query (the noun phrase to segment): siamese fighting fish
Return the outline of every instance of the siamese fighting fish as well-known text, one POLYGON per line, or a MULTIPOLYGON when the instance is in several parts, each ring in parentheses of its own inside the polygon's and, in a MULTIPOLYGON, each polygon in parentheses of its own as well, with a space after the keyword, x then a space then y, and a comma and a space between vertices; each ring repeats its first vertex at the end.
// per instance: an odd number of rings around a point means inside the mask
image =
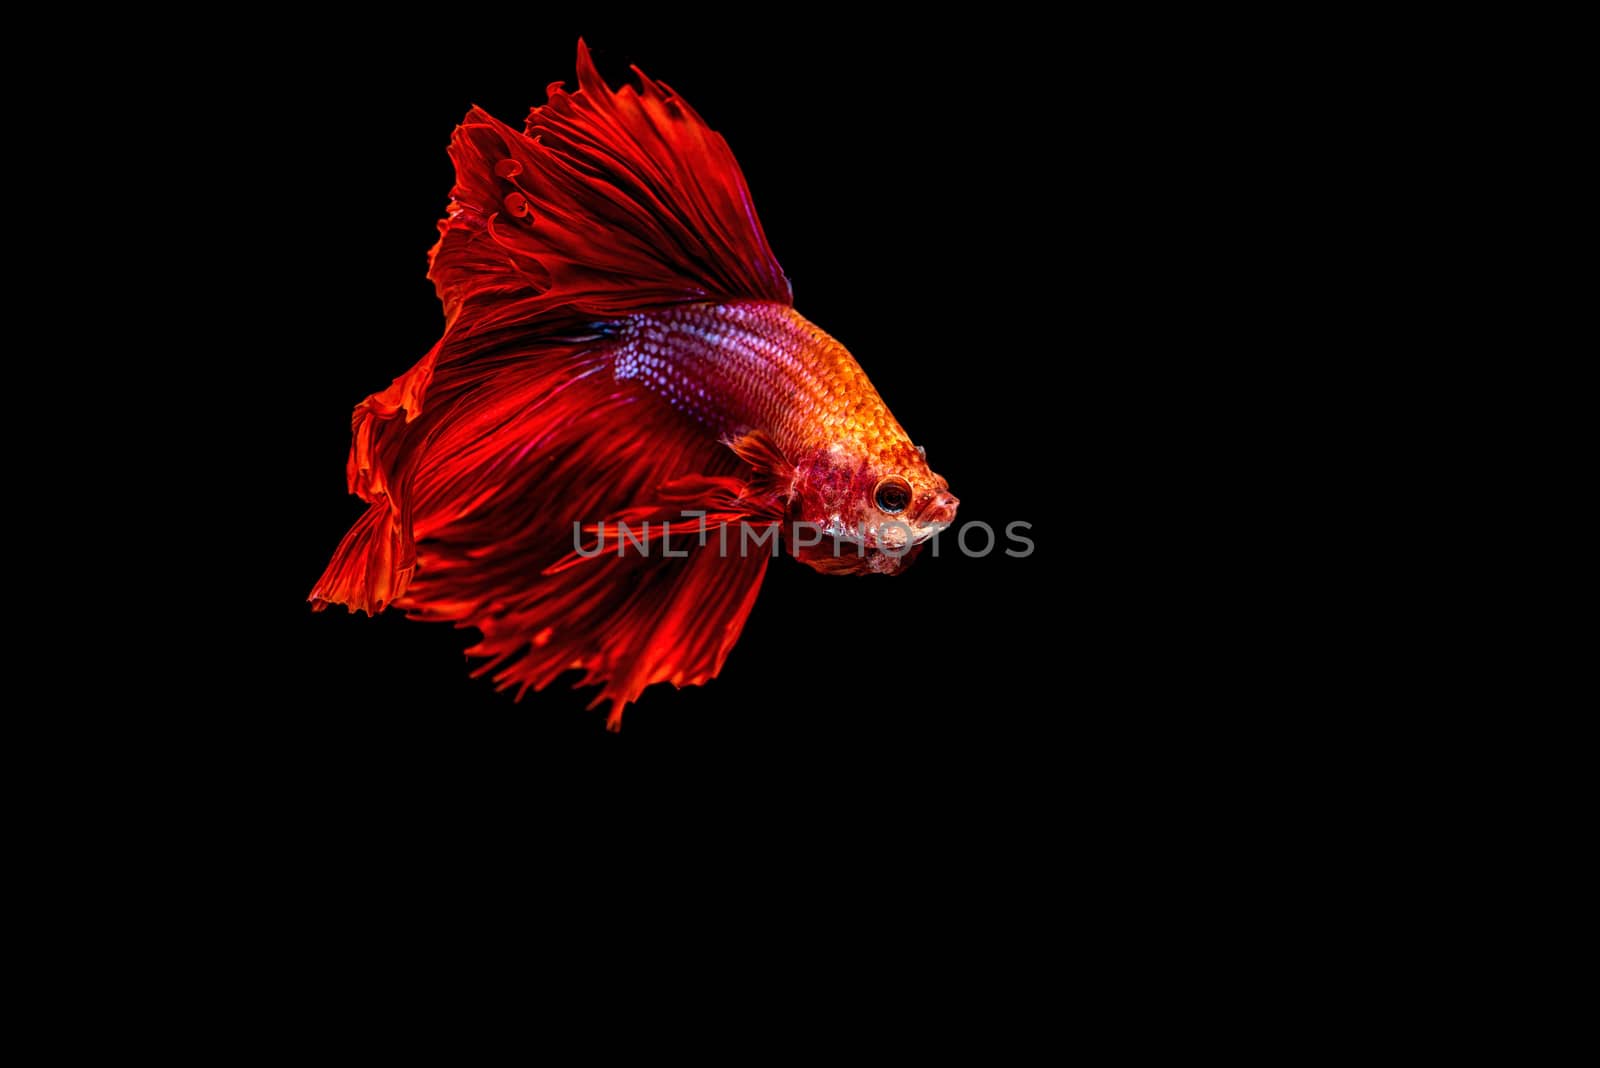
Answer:
POLYGON ((790 283, 772 254, 738 165, 725 142, 673 91, 636 70, 639 86, 609 89, 579 42, 576 91, 556 84, 519 130, 474 107, 455 130, 449 150, 457 175, 428 272, 446 313, 443 335, 419 363, 355 407, 347 484, 369 507, 339 545, 309 599, 375 614, 393 605, 415 618, 453 622, 482 634, 468 651, 499 686, 522 696, 575 669, 579 686, 598 686, 611 729, 651 683, 700 684, 716 675, 740 634, 777 547, 823 573, 895 573, 956 516, 957 500, 889 410, 851 352, 793 308, 790 283))

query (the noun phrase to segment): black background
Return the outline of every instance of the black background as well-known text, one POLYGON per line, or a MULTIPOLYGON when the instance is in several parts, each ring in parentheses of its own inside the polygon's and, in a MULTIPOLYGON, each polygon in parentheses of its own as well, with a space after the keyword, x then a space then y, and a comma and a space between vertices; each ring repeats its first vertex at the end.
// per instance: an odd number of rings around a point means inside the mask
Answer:
MULTIPOLYGON (((1336 677, 1365 654, 1358 626, 1308 671, 1284 672, 1317 638, 1295 626, 1296 579, 1322 562, 1290 559, 1298 516, 1246 523, 1221 485, 1248 454, 1289 450, 1253 419, 1298 420, 1318 385, 1285 371, 1336 314, 1268 319, 1272 300, 1308 285, 1267 242, 1298 243, 1331 198, 1302 192, 1326 148, 1285 158, 1282 131, 1307 127, 1291 83, 1255 61, 1299 65, 1312 31, 1206 21, 1212 34, 1137 10, 1116 28, 1054 13, 1050 27, 988 9, 890 27, 796 9, 778 32, 680 11, 669 25, 559 17, 526 7, 515 18, 473 11, 353 33, 310 23, 231 30, 189 18, 171 35, 182 61, 135 49, 140 82, 164 76, 169 100, 102 99, 132 130, 116 161, 160 187, 147 197, 93 198, 96 239, 74 253, 129 252, 96 285, 147 272, 157 292, 146 317, 113 318, 126 375, 161 377, 171 412, 137 408, 138 435, 171 435, 170 481, 195 508, 180 526, 144 495, 145 466, 128 463, 141 506, 85 525, 106 538, 132 524, 176 550, 175 566, 100 543, 75 566, 96 577, 117 566, 119 602, 92 601, 49 637, 78 648, 84 634, 133 650, 139 673, 78 661, 118 699, 52 715, 72 741, 44 805, 81 797, 93 828, 127 826, 109 862, 90 838, 35 821, 63 852, 95 861, 96 910, 168 937, 173 926, 114 905, 141 882, 188 920, 213 901, 227 923, 201 926, 215 954, 241 957, 230 932, 248 928, 303 965, 361 937, 408 979, 434 925, 513 960, 521 931, 603 932, 619 923, 699 934, 703 924, 662 888, 762 913, 739 932, 795 931, 841 953, 903 959, 939 984, 921 1002, 974 1019, 987 1046, 1032 1018, 1055 1027, 1083 984, 1114 996, 1134 969, 1146 980, 1198 931, 1233 936, 1261 922, 1210 909, 1206 890, 1263 911, 1327 874, 1326 841, 1291 802, 1307 782, 1344 808, 1370 785, 1360 762, 1318 779, 1320 754, 1388 743, 1348 713, 1388 716, 1380 691, 1343 701, 1336 677), (350 407, 412 365, 437 338, 442 317, 423 271, 452 179, 444 148, 470 103, 517 123, 552 80, 570 80, 580 33, 614 85, 632 61, 679 90, 732 143, 802 312, 846 342, 962 501, 962 521, 1032 521, 1032 558, 924 556, 903 576, 829 578, 778 560, 722 676, 700 689, 652 688, 611 736, 585 694, 554 688, 515 704, 466 672, 467 635, 444 626, 311 610, 304 598, 361 506, 344 488, 350 407), (1014 966, 1019 952, 1086 981, 1069 989, 1014 966), (162 837, 196 878, 163 878, 162 837), (1001 1028, 971 1003, 986 989, 1006 1005, 1001 1028), (1266 555, 1268 596, 1239 593, 1266 555), (1241 884, 1237 852, 1276 869, 1241 884), (1297 842, 1319 851, 1315 863, 1283 865, 1297 842), (546 907, 555 887, 572 887, 570 908, 546 907), (180 260, 138 269, 152 247, 180 260), (178 348, 191 323, 199 355, 178 348)), ((49 182, 66 169, 105 187, 106 148, 75 123, 69 152, 47 160, 29 209, 60 211, 49 182)), ((330 1003, 348 1004, 349 969, 298 967, 295 981, 338 983, 330 1003)), ((1284 467, 1245 488, 1270 505, 1298 473, 1284 467)), ((91 411, 123 400, 78 365, 91 411)))
MULTIPOLYGON (((112 828, 120 853, 35 818, 60 852, 93 861, 94 913, 171 939, 161 915, 115 907, 143 884, 225 960, 254 960, 231 935, 249 929, 343 1008, 353 986, 333 946, 412 978, 431 941, 521 960, 519 933, 719 929, 662 890, 692 893, 752 936, 792 930, 896 982, 890 959, 911 962, 914 996, 953 1021, 957 1006, 986 1042, 1045 1021, 1051 1042, 1079 989, 1137 991, 1200 931, 1231 937, 1326 875, 1328 840, 1291 802, 1308 781, 1332 809, 1358 800, 1370 777, 1355 760, 1334 779, 1313 774, 1339 742, 1382 751, 1388 739, 1348 715, 1388 716, 1380 690, 1345 701, 1337 677, 1365 654, 1358 627, 1307 670, 1294 668, 1319 637, 1295 626, 1306 518, 1245 512, 1220 488, 1249 455, 1289 449, 1255 419, 1298 420, 1319 385, 1285 371, 1335 315, 1267 318, 1273 299, 1308 283, 1251 245, 1246 220, 1288 245, 1326 205, 1297 183, 1321 158, 1283 158, 1281 131, 1305 126, 1294 95, 1241 51, 1294 66, 1305 52, 1292 34, 1195 15, 1241 43, 1231 50, 1162 14, 1131 10, 1117 28, 1054 14, 1050 28, 987 9, 890 27, 794 10, 780 32, 679 11, 669 26, 560 18, 526 7, 514 18, 473 11, 353 33, 310 23, 234 30, 187 20, 172 36, 183 62, 134 50, 142 81, 163 74, 170 100, 103 99, 132 131, 115 161, 160 187, 147 197, 103 198, 107 150, 82 123, 41 171, 29 210, 55 217, 54 174, 76 170, 95 185, 95 237, 75 254, 126 253, 94 286, 148 274, 150 314, 110 318, 120 376, 155 377, 171 409, 136 408, 131 438, 170 435, 169 482, 193 509, 179 524, 144 492, 148 465, 123 457, 137 506, 111 514, 82 480, 99 543, 73 566, 97 580, 115 566, 119 600, 82 603, 48 638, 76 649, 89 637, 131 651, 135 673, 82 654, 75 672, 115 693, 102 705, 43 710, 71 740, 39 812, 79 799, 89 828, 112 828), (800 310, 846 343, 962 501, 961 521, 1032 521, 1032 558, 924 556, 903 576, 829 578, 780 559, 722 675, 704 688, 652 688, 611 736, 584 694, 554 687, 517 704, 467 674, 468 635, 445 626, 310 610, 305 597, 361 505, 344 489, 351 406, 415 363, 442 327, 424 261, 452 181, 445 145, 472 102, 517 123, 552 80, 570 80, 580 33, 614 85, 632 61, 676 88, 732 143, 800 310), (127 525, 179 558, 122 549, 127 525), (1051 964, 1052 978, 1014 967, 1018 954, 1051 964), (1243 852, 1275 870, 1241 881, 1243 852), (168 877, 162 839, 187 873, 168 877), (987 990, 1005 1015, 974 1011, 987 990), (193 925, 208 901, 224 922, 193 925), (1297 843, 1318 859, 1285 866, 1297 843)), ((1242 488, 1269 506, 1303 474, 1284 466, 1242 488)), ((128 402, 76 363, 86 413, 128 402)), ((60 466, 43 445, 29 465, 60 466)))
POLYGON ((252 163, 270 190, 259 207, 273 268, 250 298, 269 310, 256 323, 275 351, 267 524, 274 531, 266 606, 273 650, 255 676, 343 751, 367 747, 399 761, 445 751, 470 764, 475 753, 688 752, 761 764, 798 757, 825 769, 857 753, 956 774, 1050 766, 1093 741, 1118 714, 1123 616, 1082 617, 1081 591, 1118 581, 1105 562, 1067 538, 1113 462, 1124 463, 1139 434, 1125 423, 1125 359, 1143 325, 1126 290, 1146 242, 1141 204, 1153 175, 1125 154, 1144 134, 1126 124, 1141 87, 1094 39, 1043 41, 1020 26, 940 27, 857 33, 801 23, 781 33, 706 26, 645 27, 589 21, 390 34, 381 45, 341 39, 287 44, 252 103, 252 163), (621 736, 608 736, 587 692, 555 686, 516 703, 467 671, 468 632, 404 619, 312 611, 304 598, 362 505, 344 489, 350 407, 410 367, 437 338, 443 320, 424 269, 453 177, 445 149, 454 126, 473 102, 517 126, 553 80, 571 83, 580 33, 612 86, 635 64, 682 95, 732 144, 800 311, 845 342, 961 501, 960 522, 1030 522, 1034 553, 967 558, 948 535, 902 576, 825 577, 788 559, 775 561, 742 637, 719 678, 701 688, 652 687, 626 714, 621 736))

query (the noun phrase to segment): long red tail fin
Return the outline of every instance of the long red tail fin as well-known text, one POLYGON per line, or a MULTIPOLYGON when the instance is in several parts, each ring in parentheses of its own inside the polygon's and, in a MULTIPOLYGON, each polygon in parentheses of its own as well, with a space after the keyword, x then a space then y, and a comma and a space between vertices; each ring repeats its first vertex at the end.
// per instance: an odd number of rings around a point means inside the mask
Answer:
POLYGON ((484 639, 473 649, 504 687, 539 688, 574 667, 612 703, 611 724, 650 682, 696 683, 715 675, 750 609, 765 569, 765 556, 714 558, 718 538, 684 558, 605 555, 554 568, 573 552, 573 525, 695 506, 681 497, 685 485, 718 487, 707 508, 730 522, 728 486, 755 476, 749 464, 633 381, 615 380, 607 320, 682 301, 753 299, 790 302, 790 288, 762 233, 741 173, 725 142, 665 86, 640 75, 640 89, 608 90, 579 42, 577 91, 554 87, 520 133, 474 107, 455 133, 450 150, 458 175, 429 270, 446 312, 445 335, 414 368, 355 408, 348 486, 372 506, 342 543, 310 599, 375 612, 396 603, 413 615, 477 627, 484 639))

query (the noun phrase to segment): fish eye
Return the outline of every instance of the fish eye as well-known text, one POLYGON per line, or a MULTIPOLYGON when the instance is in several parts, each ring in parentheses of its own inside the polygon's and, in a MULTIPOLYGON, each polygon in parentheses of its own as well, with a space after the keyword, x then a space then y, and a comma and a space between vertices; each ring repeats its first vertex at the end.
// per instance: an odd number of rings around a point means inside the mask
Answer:
POLYGON ((879 481, 874 492, 874 502, 880 510, 888 514, 897 514, 903 512, 910 504, 912 497, 912 488, 907 480, 899 476, 887 476, 879 481))

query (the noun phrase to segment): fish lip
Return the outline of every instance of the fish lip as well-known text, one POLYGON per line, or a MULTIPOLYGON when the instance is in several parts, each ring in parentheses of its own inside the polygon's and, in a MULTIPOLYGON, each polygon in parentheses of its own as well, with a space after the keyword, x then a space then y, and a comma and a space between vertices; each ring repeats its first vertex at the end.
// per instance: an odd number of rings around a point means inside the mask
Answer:
POLYGON ((936 533, 953 524, 958 512, 960 501, 945 488, 932 495, 921 500, 908 519, 913 518, 920 524, 931 529, 932 533, 936 533))
POLYGON ((901 525, 910 529, 910 538, 907 545, 899 548, 908 548, 926 543, 942 531, 953 524, 948 520, 913 525, 905 522, 901 525))
MULTIPOLYGON (((913 525, 900 521, 899 526, 909 529, 910 533, 909 541, 903 546, 887 547, 876 543, 876 539, 869 541, 867 533, 839 530, 825 530, 836 541, 858 547, 868 552, 902 553, 913 547, 924 544, 938 534, 953 525, 953 521, 940 521, 931 523, 913 525)), ((899 521, 891 520, 881 526, 899 521)))

